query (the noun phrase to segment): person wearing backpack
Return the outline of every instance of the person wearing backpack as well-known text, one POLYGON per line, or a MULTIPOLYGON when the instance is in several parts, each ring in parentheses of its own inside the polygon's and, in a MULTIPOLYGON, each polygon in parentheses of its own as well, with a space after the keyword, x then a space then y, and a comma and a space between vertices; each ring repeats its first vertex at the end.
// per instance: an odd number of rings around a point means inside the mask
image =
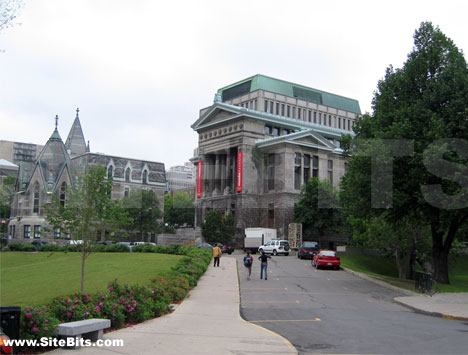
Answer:
POLYGON ((248 270, 248 279, 250 279, 252 266, 253 261, 253 257, 250 255, 250 251, 248 250, 247 249, 246 254, 243 259, 244 263, 244 265, 248 270))

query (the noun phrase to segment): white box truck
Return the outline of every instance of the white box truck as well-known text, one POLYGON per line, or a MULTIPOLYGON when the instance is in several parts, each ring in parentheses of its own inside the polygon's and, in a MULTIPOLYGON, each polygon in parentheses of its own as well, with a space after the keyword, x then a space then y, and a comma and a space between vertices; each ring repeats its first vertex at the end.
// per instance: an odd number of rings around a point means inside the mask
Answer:
POLYGON ((271 240, 276 239, 277 233, 276 229, 262 228, 245 228, 244 250, 250 250, 251 254, 255 254, 260 246, 271 240))

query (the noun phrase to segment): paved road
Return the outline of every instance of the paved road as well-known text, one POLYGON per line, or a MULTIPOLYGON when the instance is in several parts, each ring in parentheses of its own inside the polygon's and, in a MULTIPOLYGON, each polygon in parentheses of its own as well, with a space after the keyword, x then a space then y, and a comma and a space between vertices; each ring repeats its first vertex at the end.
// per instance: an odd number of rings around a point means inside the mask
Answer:
POLYGON ((468 322, 439 318, 418 314, 393 302, 393 298, 403 295, 356 277, 344 271, 326 270, 316 270, 312 268, 309 260, 300 260, 293 256, 280 256, 272 257, 269 267, 269 277, 267 281, 259 279, 259 260, 254 261, 252 280, 246 280, 246 271, 241 260, 241 255, 237 255, 241 290, 241 314, 247 320, 271 330, 287 338, 301 354, 322 353, 345 354, 468 354, 468 322))

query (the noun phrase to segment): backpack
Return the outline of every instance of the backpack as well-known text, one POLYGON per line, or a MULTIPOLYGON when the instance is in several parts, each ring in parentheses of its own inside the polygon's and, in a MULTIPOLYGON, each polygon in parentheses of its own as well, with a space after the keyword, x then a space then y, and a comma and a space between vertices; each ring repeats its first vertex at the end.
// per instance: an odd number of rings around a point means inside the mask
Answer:
POLYGON ((244 264, 246 267, 250 267, 252 263, 252 261, 251 257, 245 257, 244 260, 244 264))

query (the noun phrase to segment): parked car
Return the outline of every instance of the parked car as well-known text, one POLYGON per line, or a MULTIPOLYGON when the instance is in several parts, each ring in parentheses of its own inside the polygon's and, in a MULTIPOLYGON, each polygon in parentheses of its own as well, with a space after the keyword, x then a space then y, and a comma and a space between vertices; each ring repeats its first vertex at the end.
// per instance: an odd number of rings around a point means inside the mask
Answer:
POLYGON ((132 248, 132 246, 130 242, 118 242, 115 244, 120 245, 124 245, 129 248, 130 252, 132 248))
POLYGON ((233 252, 234 252, 234 247, 232 246, 225 245, 221 243, 215 243, 215 246, 219 246, 223 254, 226 253, 230 254, 229 255, 233 252))
POLYGON ((259 247, 259 253, 264 252, 268 254, 278 255, 279 254, 284 254, 285 256, 289 255, 290 247, 289 242, 286 240, 272 240, 259 247))
POLYGON ((144 245, 147 243, 143 242, 132 242, 130 243, 131 247, 132 247, 140 245, 144 245))
POLYGON ((319 251, 319 247, 318 242, 308 241, 306 241, 299 247, 297 256, 301 259, 308 258, 312 259, 314 255, 318 253, 319 251))
POLYGON ((200 242, 193 244, 195 247, 200 247, 213 249, 213 246, 211 244, 203 242, 200 242))
POLYGON ((335 251, 327 250, 320 250, 320 252, 313 257, 312 262, 312 266, 316 267, 316 269, 318 269, 322 267, 327 267, 334 268, 338 270, 340 269, 340 259, 336 252, 335 251))
POLYGON ((96 245, 111 245, 115 243, 112 241, 98 241, 97 240, 96 245))
POLYGON ((36 240, 31 243, 35 248, 37 250, 42 246, 48 244, 46 241, 36 240))

